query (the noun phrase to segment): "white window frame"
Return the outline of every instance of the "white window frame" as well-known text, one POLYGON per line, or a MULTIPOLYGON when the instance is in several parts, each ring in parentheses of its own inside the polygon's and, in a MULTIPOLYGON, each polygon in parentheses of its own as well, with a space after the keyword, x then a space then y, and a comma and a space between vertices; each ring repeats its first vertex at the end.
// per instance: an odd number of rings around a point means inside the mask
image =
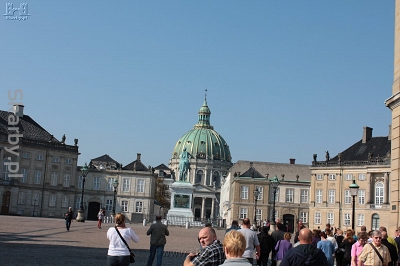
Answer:
POLYGON ((39 202, 39 193, 35 192, 34 192, 32 196, 32 200, 31 204, 34 206, 38 206, 39 202), (36 203, 35 201, 36 198, 36 203))
POLYGON ((50 185, 53 186, 57 186, 58 184, 58 173, 54 172, 52 172, 51 175, 51 180, 50 185))
POLYGON ((327 223, 332 224, 330 225, 334 225, 334 213, 332 212, 328 212, 327 215, 327 223))
POLYGON ((22 176, 21 175, 20 182, 23 183, 27 183, 28 177, 28 169, 24 168, 21 168, 21 172, 22 176))
POLYGON ((81 197, 79 197, 81 196, 77 197, 76 202, 76 209, 80 209, 81 201, 81 197))
POLYGON ((57 195, 55 194, 50 194, 49 197, 49 207, 55 207, 56 205, 57 195))
POLYGON ((316 180, 318 181, 322 181, 323 180, 323 176, 325 175, 321 174, 316 174, 316 180))
POLYGON ((242 185, 241 188, 241 199, 248 199, 248 198, 249 194, 248 196, 249 190, 249 186, 246 186, 242 185))
POLYGON ((384 202, 384 186, 383 182, 376 182, 375 185, 375 206, 382 206, 384 202))
POLYGON ((107 211, 112 211, 113 205, 113 199, 107 199, 106 201, 106 205, 105 207, 107 211))
POLYGON ((353 178, 353 174, 346 174, 345 176, 345 180, 350 180, 350 182, 353 178))
POLYGON ((126 200, 122 200, 121 203, 121 211, 124 212, 128 212, 128 208, 129 202, 126 200))
POLYGON ((72 164, 72 159, 68 158, 65 159, 65 164, 72 164))
POLYGON ((359 181, 363 181, 366 180, 366 174, 365 173, 362 173, 358 174, 358 179, 359 181))
POLYGON ((27 159, 31 158, 30 157, 30 153, 26 152, 23 152, 22 154, 22 158, 27 159))
POLYGON ((256 188, 259 192, 257 199, 257 201, 263 200, 263 187, 261 186, 256 186, 256 188))
POLYGON ((42 154, 36 154, 36 160, 42 161, 44 159, 42 154))
POLYGON ((23 191, 19 191, 18 194, 18 204, 21 205, 26 203, 26 192, 23 191))
POLYGON ((316 192, 315 202, 318 204, 321 204, 322 203, 323 195, 323 190, 321 189, 317 189, 316 192))
POLYGON ((130 190, 130 178, 123 178, 122 189, 123 192, 129 192, 130 190))
POLYGON ((314 215, 314 224, 321 224, 321 212, 315 212, 314 215))
POLYGON ((108 179, 107 190, 109 191, 113 191, 114 189, 113 185, 115 178, 109 177, 108 179))
POLYGON ((143 213, 143 202, 141 201, 136 201, 135 206, 135 212, 138 213, 143 213))
POLYGON ((144 193, 145 191, 145 180, 143 179, 137 179, 137 185, 136 192, 140 193, 144 193))
POLYGON ((300 203, 308 203, 309 201, 309 191, 306 189, 301 189, 301 192, 300 203))
POLYGON ((344 225, 346 226, 350 226, 351 222, 351 215, 349 213, 345 213, 344 216, 344 225))
POLYGON ((59 163, 60 162, 60 158, 57 156, 53 156, 52 161, 54 163, 59 163))
POLYGON ((303 223, 308 223, 308 212, 301 211, 300 214, 300 219, 301 219, 303 223))
POLYGON ((363 214, 357 214, 357 226, 363 226, 365 223, 365 215, 363 214))
POLYGON ((66 187, 70 187, 70 174, 66 174, 64 175, 63 186, 66 187))
POLYGON ((9 174, 10 172, 7 165, 5 163, 11 162, 12 161, 8 159, 4 159, 3 161, 2 170, 2 179, 5 181, 10 181, 10 177, 9 174))
POLYGON ((256 219, 257 221, 261 221, 262 219, 262 210, 260 209, 256 209, 256 219))
POLYGON ((93 190, 100 190, 100 177, 93 177, 93 190))
POLYGON ((63 195, 62 202, 62 207, 65 208, 69 206, 69 196, 67 195, 63 195))
POLYGON ((335 190, 328 190, 328 203, 331 204, 335 204, 335 190))
POLYGON ((286 192, 285 202, 292 203, 294 202, 294 189, 290 188, 288 188, 287 187, 286 192))
POLYGON ((239 219, 249 218, 248 217, 248 209, 246 208, 240 208, 239 219))
POLYGON ((329 174, 329 180, 331 181, 336 180, 336 174, 329 174))
POLYGON ((366 191, 364 190, 359 190, 358 193, 358 204, 365 204, 365 199, 366 191))
POLYGON ((35 170, 34 173, 34 184, 41 184, 42 170, 35 170))
POLYGON ((351 192, 350 190, 345 190, 344 193, 345 191, 344 195, 345 201, 344 203, 346 204, 350 204, 352 203, 352 199, 351 192))

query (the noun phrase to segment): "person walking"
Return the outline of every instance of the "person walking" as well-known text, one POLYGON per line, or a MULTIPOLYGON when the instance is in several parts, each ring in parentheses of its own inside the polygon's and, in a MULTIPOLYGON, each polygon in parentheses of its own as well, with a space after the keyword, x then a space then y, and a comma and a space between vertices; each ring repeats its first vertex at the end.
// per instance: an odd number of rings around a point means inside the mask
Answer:
POLYGON ((156 223, 153 223, 150 227, 147 232, 147 235, 151 235, 150 240, 150 254, 148 259, 147 266, 151 266, 154 260, 155 255, 157 252, 157 266, 161 266, 162 265, 162 261, 164 249, 164 247, 166 243, 166 236, 169 236, 169 232, 167 226, 162 223, 161 221, 162 217, 158 214, 156 217, 156 223))
POLYGON ((277 242, 275 247, 276 255, 275 259, 276 261, 276 265, 279 266, 283 258, 288 250, 292 248, 292 245, 290 241, 291 239, 291 234, 287 232, 284 235, 284 239, 277 242))
POLYGON ((70 230, 70 226, 73 218, 73 214, 72 207, 69 207, 68 210, 67 214, 66 212, 65 214, 66 228, 68 232, 70 230))
POLYGON ((102 207, 99 211, 98 216, 97 214, 98 219, 98 223, 97 226, 100 230, 101 229, 101 225, 105 215, 105 212, 103 208, 102 207))
POLYGON ((247 258, 250 263, 253 264, 253 256, 254 248, 256 251, 256 257, 257 261, 260 255, 260 245, 256 232, 250 230, 250 219, 248 218, 243 218, 242 228, 237 231, 241 232, 245 237, 246 241, 246 249, 243 255, 244 258, 247 258))
POLYGON ((362 266, 362 262, 365 266, 381 266, 379 265, 387 266, 389 261, 391 261, 391 259, 389 251, 387 247, 381 244, 382 237, 382 233, 380 231, 376 230, 372 232, 372 243, 365 244, 361 253, 358 257, 358 266, 362 266))
POLYGON ((257 265, 262 266, 267 266, 269 256, 271 252, 275 245, 274 239, 269 235, 267 227, 263 227, 261 231, 257 236, 260 244, 260 251, 259 260, 257 261, 257 265))
POLYGON ((341 244, 340 243, 340 248, 344 248, 343 264, 344 266, 348 266, 351 265, 351 248, 352 246, 356 241, 353 236, 353 231, 352 229, 348 229, 346 232, 346 235, 341 244))
POLYGON ((122 239, 123 238, 129 246, 129 241, 131 240, 138 244, 140 238, 136 234, 131 228, 127 228, 125 224, 125 215, 121 213, 116 213, 115 218, 116 226, 108 229, 107 236, 110 242, 109 245, 107 260, 107 266, 129 266, 130 262, 130 254, 129 250, 127 246, 122 239))
POLYGON ((353 244, 351 248, 351 266, 357 266, 358 264, 358 256, 360 255, 362 251, 364 246, 367 242, 368 236, 367 238, 367 233, 363 231, 360 231, 357 235, 358 241, 353 244))
POLYGON ((324 253, 327 259, 328 263, 329 266, 334 266, 334 260, 333 255, 335 251, 335 249, 334 245, 331 241, 327 239, 326 231, 328 231, 328 229, 326 229, 325 232, 321 232, 320 235, 321 239, 322 240, 317 243, 317 248, 322 250, 324 253))

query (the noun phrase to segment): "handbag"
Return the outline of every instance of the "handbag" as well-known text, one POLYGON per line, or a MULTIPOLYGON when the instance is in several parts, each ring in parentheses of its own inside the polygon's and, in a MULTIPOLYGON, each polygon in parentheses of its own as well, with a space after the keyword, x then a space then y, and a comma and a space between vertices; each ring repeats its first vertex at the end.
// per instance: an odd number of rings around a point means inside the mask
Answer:
POLYGON ((123 237, 121 235, 119 231, 115 225, 115 228, 117 232, 121 239, 127 247, 130 253, 130 263, 134 263, 135 261, 135 256, 131 249, 129 247, 127 243, 123 237))

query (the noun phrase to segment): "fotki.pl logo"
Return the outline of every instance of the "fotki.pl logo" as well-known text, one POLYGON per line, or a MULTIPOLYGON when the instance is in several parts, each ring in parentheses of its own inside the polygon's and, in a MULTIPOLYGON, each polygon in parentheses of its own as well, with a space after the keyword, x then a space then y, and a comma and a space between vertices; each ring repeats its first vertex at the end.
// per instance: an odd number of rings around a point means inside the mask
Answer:
POLYGON ((13 20, 22 21, 27 20, 30 15, 29 13, 28 15, 28 4, 26 3, 20 3, 19 7, 14 7, 13 3, 6 3, 6 12, 7 13, 3 14, 6 18, 6 20, 13 20))

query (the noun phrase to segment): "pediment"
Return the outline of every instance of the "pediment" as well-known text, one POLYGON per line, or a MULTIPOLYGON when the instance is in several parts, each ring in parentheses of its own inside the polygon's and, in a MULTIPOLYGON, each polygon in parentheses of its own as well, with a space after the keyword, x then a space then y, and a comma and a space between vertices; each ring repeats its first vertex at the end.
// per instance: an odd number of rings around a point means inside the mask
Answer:
POLYGON ((213 188, 206 186, 205 186, 201 184, 197 184, 193 186, 194 188, 194 193, 211 193, 215 194, 215 190, 213 188))

